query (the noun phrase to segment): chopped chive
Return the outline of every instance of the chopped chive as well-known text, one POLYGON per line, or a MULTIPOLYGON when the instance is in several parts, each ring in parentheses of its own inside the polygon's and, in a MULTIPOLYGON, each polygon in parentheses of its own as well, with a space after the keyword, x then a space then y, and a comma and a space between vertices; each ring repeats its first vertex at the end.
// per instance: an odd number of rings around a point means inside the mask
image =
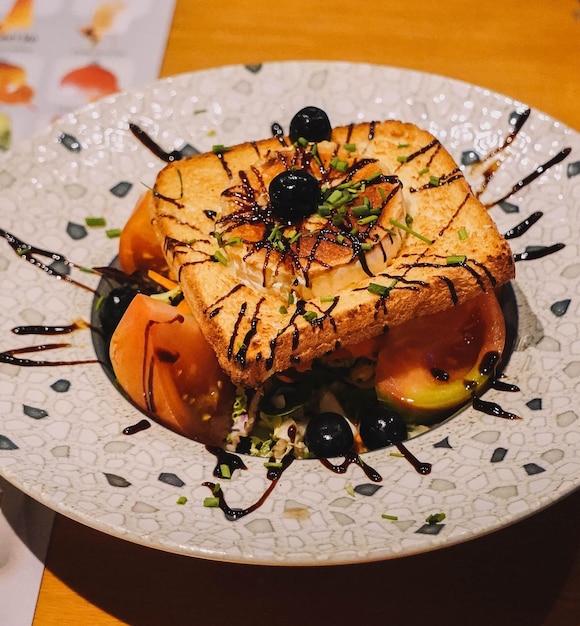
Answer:
POLYGON ((220 250, 216 250, 212 256, 213 259, 219 262, 224 266, 228 264, 228 260, 227 259, 220 250))
POLYGON ((103 217, 86 217, 85 220, 85 224, 90 227, 99 227, 106 226, 106 219, 103 217))
POLYGON ((341 199, 342 199, 343 195, 341 190, 337 189, 334 189, 327 199, 328 203, 333 204, 341 199))
POLYGON ((432 186, 439 186, 440 182, 440 178, 432 175, 433 176, 430 176, 429 184, 432 186))
POLYGON ((397 161, 400 163, 404 163, 407 162, 408 158, 408 156, 402 155, 398 155, 397 157, 397 161))
POLYGON ((120 237, 122 231, 123 230, 119 228, 115 228, 113 229, 108 229, 104 232, 108 238, 116 238, 120 237))
POLYGON ((465 264, 467 257, 464 255, 450 255, 446 257, 446 264, 449 265, 461 265, 465 264))
POLYGON ((369 215, 369 208, 368 206, 363 204, 364 205, 360 205, 354 206, 350 209, 355 217, 364 217, 368 215, 369 215))
POLYGON ((376 172, 366 177, 365 181, 368 182, 370 182, 381 176, 381 172, 379 171, 376 172))
POLYGON ((344 161, 339 159, 338 157, 334 157, 331 161, 330 164, 333 168, 341 172, 345 172, 347 168, 348 164, 344 161))
POLYGON ((376 215, 368 215, 356 221, 360 225, 365 225, 377 220, 378 216, 376 215))
POLYGON ((379 187, 378 190, 382 200, 384 201, 387 199, 387 195, 383 188, 381 187, 379 187))
POLYGON ((331 209, 329 206, 325 205, 319 205, 317 211, 318 215, 322 217, 329 217, 331 214, 331 209))
POLYGON ((405 215, 405 222, 407 226, 409 226, 413 223, 414 219, 413 216, 408 213, 406 214, 405 215))
POLYGON ((365 242, 361 244, 361 249, 364 251, 368 251, 372 249, 373 248, 373 244, 371 243, 365 242))
POLYGON ((320 302, 322 303, 326 303, 333 302, 336 300, 336 296, 323 296, 320 298, 320 302))
POLYGON ((396 147, 401 148, 405 148, 409 147, 409 143, 401 143, 396 147))
POLYGON ((391 288, 384 285, 379 284, 375 283, 369 283, 366 290, 375 295, 383 296, 387 295, 391 288))
POLYGON ((206 507, 213 507, 211 508, 219 507, 219 498, 215 497, 206 497, 203 502, 203 506, 206 507))
POLYGON ((344 235, 340 234, 338 234, 336 239, 337 241, 337 243, 342 244, 344 241, 344 235))
POLYGON ((462 227, 457 231, 458 237, 461 241, 466 240, 469 236, 469 235, 465 227, 462 227))
POLYGON ((243 242, 242 241, 241 237, 231 237, 226 240, 224 245, 228 246, 235 245, 239 245, 243 242))
POLYGON ((356 144, 352 143, 345 143, 344 146, 343 146, 345 150, 349 152, 353 152, 356 151, 356 144))
POLYGON ((287 308, 283 305, 279 307, 279 313, 283 314, 284 315, 288 313, 288 312, 287 308))
POLYGON ((403 454, 399 453, 390 452, 389 456, 394 457, 401 458, 405 458, 403 454))
POLYGON ((418 175, 421 176, 429 172, 429 168, 428 167, 424 167, 418 171, 418 175))
POLYGON ((231 150, 231 148, 224 145, 219 144, 217 145, 212 146, 212 152, 217 155, 222 154, 231 150))
POLYGON ((290 305, 294 304, 294 297, 293 293, 289 293, 288 298, 288 304, 290 305))
POLYGON ((386 514, 382 514, 380 518, 393 521, 397 521, 398 520, 398 516, 386 514))
POLYGON ((358 234, 359 230, 359 229, 355 227, 356 228, 352 228, 349 234, 353 236, 356 236, 358 234))
POLYGON ((309 146, 308 145, 308 141, 307 139, 303 137, 299 137, 295 143, 303 147, 309 146))
POLYGON ((219 247, 221 248, 224 245, 223 240, 221 233, 217 232, 214 232, 213 234, 219 247))
POLYGON ((432 514, 428 516, 425 520, 426 523, 431 525, 436 524, 441 522, 446 518, 446 514, 442 512, 439 513, 433 514, 432 514))
POLYGON ((179 505, 183 505, 187 503, 187 497, 183 496, 180 496, 175 503, 179 505))
POLYGON ((306 311, 303 315, 303 316, 306 320, 310 322, 314 321, 317 317, 317 315, 315 311, 306 311))
POLYGON ((293 229, 288 232, 284 234, 284 237, 288 239, 292 239, 296 236, 297 232, 295 229, 293 229))
POLYGON ((231 470, 229 465, 227 464, 220 464, 220 477, 226 479, 232 478, 231 477, 231 470))
POLYGON ((263 462, 263 466, 267 468, 282 468, 283 466, 284 465, 280 462, 267 461, 269 462, 263 462))
POLYGON ((429 244, 433 244, 433 241, 422 235, 413 230, 406 225, 392 218, 389 218, 389 222, 394 226, 401 229, 408 233, 429 244))

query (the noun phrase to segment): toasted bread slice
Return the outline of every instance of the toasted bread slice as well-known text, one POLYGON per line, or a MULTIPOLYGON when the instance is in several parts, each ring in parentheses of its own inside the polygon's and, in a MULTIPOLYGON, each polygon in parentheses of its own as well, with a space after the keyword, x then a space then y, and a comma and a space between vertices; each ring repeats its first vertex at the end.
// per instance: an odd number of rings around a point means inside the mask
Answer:
POLYGON ((410 123, 388 120, 334 128, 329 142, 292 145, 288 137, 277 137, 194 156, 165 166, 155 182, 151 211, 167 259, 223 368, 236 384, 257 388, 273 374, 382 333, 411 318, 441 311, 509 281, 515 275, 512 251, 448 152, 434 136, 410 123), (268 193, 269 182, 282 170, 304 168, 321 181, 322 201, 316 214, 290 224, 273 213, 268 193))

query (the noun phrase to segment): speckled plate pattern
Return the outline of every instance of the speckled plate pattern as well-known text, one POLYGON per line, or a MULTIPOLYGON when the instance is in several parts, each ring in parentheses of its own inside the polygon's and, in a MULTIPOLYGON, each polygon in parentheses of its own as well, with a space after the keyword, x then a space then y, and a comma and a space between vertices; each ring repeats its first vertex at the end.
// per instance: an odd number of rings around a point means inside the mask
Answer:
MULTIPOLYGON (((411 440, 407 446, 418 459, 432 463, 432 473, 423 475, 389 449, 369 453, 364 459, 384 477, 381 483, 371 483, 358 466, 351 465, 344 475, 335 474, 315 460, 292 463, 262 507, 238 521, 228 521, 220 509, 203 507, 216 459, 201 446, 157 425, 129 437, 121 431, 144 417, 118 393, 98 363, 24 367, 7 363, 10 351, 39 344, 68 343, 68 347, 18 355, 35 360, 66 361, 95 359, 91 333, 86 327, 61 337, 15 335, 11 329, 24 325, 67 325, 90 318, 93 293, 51 276, 16 254, 5 238, 0 238, 0 352, 0 473, 23 491, 61 513, 111 535, 163 550, 212 559, 261 564, 334 564, 376 560, 412 554, 468 540, 522 519, 573 491, 580 483, 580 258, 577 250, 580 239, 580 139, 576 131, 533 109, 513 141, 492 159, 501 163, 481 197, 486 203, 504 197, 514 185, 567 148, 566 156, 490 210, 502 233, 541 211, 541 218, 511 244, 518 259, 515 288, 520 328, 504 380, 520 387, 519 393, 491 390, 484 396, 522 419, 503 419, 467 408, 456 417, 411 440), (445 513, 445 519, 425 521, 436 513, 445 513)), ((415 122, 435 134, 458 160, 475 189, 481 182, 481 167, 472 164, 503 145, 526 106, 488 90, 438 76, 386 67, 346 63, 292 62, 221 68, 177 76, 105 100, 65 117, 18 148, 0 164, 0 228, 33 246, 62 254, 79 267, 109 265, 119 242, 104 231, 122 227, 145 186, 151 186, 163 163, 131 135, 128 122, 138 123, 164 150, 207 151, 214 145, 269 137, 273 121, 287 129, 294 112, 310 103, 326 109, 334 125, 392 118, 415 122), (105 217, 106 226, 87 226, 86 217, 105 217)), ((249 471, 238 471, 222 484, 230 506, 244 508, 257 501, 269 485, 262 459, 245 458, 249 471)), ((99 277, 42 257, 89 287, 96 287, 99 277)))

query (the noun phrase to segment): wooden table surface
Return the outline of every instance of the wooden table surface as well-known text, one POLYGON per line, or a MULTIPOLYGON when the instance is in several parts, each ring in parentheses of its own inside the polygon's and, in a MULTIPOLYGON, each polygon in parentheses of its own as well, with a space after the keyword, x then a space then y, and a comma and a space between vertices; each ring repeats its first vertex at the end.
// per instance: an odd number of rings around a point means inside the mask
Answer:
MULTIPOLYGON (((277 624, 403 624, 573 626, 580 625, 580 491, 561 502, 513 526, 468 543, 422 555, 377 563, 325 568, 283 568, 234 565, 171 555, 112 538, 57 515, 33 625, 55 624, 277 624)), ((162 68, 162 76, 221 65, 291 59, 313 59, 361 61, 419 69, 469 81, 512 96, 580 130, 580 0, 530 0, 526 2, 447 0, 431 3, 420 0, 385 0, 316 2, 301 0, 282 2, 232 0, 211 3, 179 0, 162 68)))

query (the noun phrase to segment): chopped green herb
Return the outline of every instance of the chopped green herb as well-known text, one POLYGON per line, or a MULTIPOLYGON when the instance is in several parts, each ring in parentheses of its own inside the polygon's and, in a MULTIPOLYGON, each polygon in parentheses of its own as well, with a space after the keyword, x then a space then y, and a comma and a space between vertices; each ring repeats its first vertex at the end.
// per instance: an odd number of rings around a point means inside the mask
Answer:
POLYGON ((365 204, 361 205, 354 206, 350 209, 355 217, 364 217, 368 215, 369 215, 370 211, 369 206, 365 204))
POLYGON ((400 458, 404 458, 404 455, 400 453, 396 453, 392 452, 388 456, 400 458))
POLYGON ((219 144, 220 145, 216 145, 212 146, 212 152, 217 155, 222 154, 232 149, 223 145, 219 144))
POLYGON ((347 168, 348 165, 346 161, 341 161, 338 157, 334 157, 330 162, 331 167, 341 172, 345 172, 347 168))
POLYGON ((431 175, 430 177, 429 184, 432 186, 439 186, 440 182, 440 178, 436 176, 431 175))
POLYGON ((226 240, 224 244, 226 246, 235 245, 239 245, 243 242, 242 241, 241 237, 231 237, 226 240))
POLYGON ((320 302, 322 303, 326 303, 333 302, 336 300, 336 296, 323 296, 320 298, 320 302))
POLYGON ((86 217, 85 220, 85 224, 90 227, 101 227, 106 226, 106 219, 103 217, 86 217))
POLYGON ((400 163, 404 163, 407 162, 408 158, 408 156, 402 155, 398 155, 397 157, 397 161, 400 163))
POLYGON ((407 225, 400 222, 392 218, 389 218, 389 222, 394 226, 401 229, 408 233, 429 244, 433 244, 433 241, 411 229, 407 225))
POLYGON ((219 507, 219 498, 217 497, 206 497, 203 502, 203 506, 206 507, 210 507, 212 508, 219 507))
POLYGON ((187 497, 183 496, 181 496, 177 499, 176 503, 179 505, 183 505, 187 503, 187 497))
POLYGON ((220 262, 224 266, 228 264, 228 260, 227 259, 220 250, 216 250, 212 256, 212 258, 216 261, 220 262))
POLYGON ((232 478, 231 477, 231 470, 229 465, 227 464, 220 464, 220 477, 226 479, 232 478))
POLYGON ((457 231, 458 237, 461 241, 466 240, 469 236, 467 230, 463 227, 457 231))
POLYGON ((307 139, 303 137, 299 137, 295 143, 303 147, 309 146, 308 145, 308 141, 307 139))
POLYGON ((414 220, 413 216, 408 213, 405 216, 405 222, 407 226, 411 226, 414 220))
POLYGON ((344 235, 340 234, 338 234, 336 239, 337 241, 337 243, 342 244, 344 241, 344 235))
POLYGON ((378 216, 373 214, 374 215, 368 215, 356 221, 360 225, 365 225, 377 220, 378 216))
POLYGON ((283 305, 279 307, 279 313, 284 315, 288 313, 288 312, 287 308, 283 305))
POLYGON ((446 257, 446 264, 449 265, 461 265, 465 264, 467 257, 464 255, 451 255, 446 257))
POLYGON ((382 514, 381 517, 383 519, 391 520, 392 521, 396 521, 398 520, 398 516, 386 514, 382 514))
POLYGON ((294 304, 294 297, 293 293, 289 293, 288 298, 288 304, 290 305, 294 304))
POLYGON ((419 176, 421 176, 429 172, 429 167, 425 167, 421 169, 420 169, 418 173, 419 176))
POLYGON ((317 315, 315 311, 308 311, 304 313, 303 316, 307 321, 311 322, 317 319, 317 315))
POLYGON ((383 296, 387 295, 390 290, 387 286, 375 283, 370 283, 367 287, 367 291, 376 295, 383 296))
POLYGON ((429 515, 425 520, 426 523, 431 525, 436 524, 441 522, 446 518, 446 514, 442 512, 438 513, 437 513, 429 515))
POLYGON ((368 251, 372 249, 373 248, 373 244, 368 242, 365 242, 361 244, 361 249, 364 251, 368 251))
POLYGON ((409 147, 409 143, 401 143, 396 147, 400 148, 404 148, 409 147))
POLYGON ((108 238, 116 238, 120 237, 122 231, 123 230, 119 228, 115 228, 113 229, 108 229, 104 232, 108 238))
POLYGON ((353 152, 356 151, 356 144, 352 143, 345 143, 344 146, 343 146, 345 150, 349 152, 353 152))
POLYGON ((386 201, 387 197, 387 195, 383 188, 382 187, 378 187, 378 191, 380 196, 383 201, 386 201))

